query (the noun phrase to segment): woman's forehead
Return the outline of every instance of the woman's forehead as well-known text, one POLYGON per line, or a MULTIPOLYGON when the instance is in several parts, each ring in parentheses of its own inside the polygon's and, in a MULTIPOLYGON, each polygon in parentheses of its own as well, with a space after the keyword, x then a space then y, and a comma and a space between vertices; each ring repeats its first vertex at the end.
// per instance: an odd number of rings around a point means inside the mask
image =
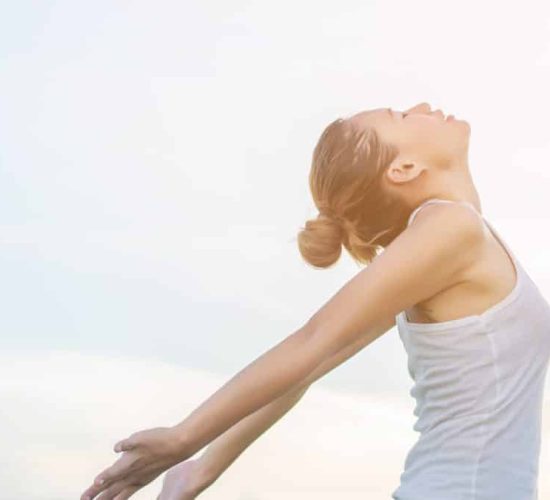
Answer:
POLYGON ((383 114, 385 114, 389 116, 393 116, 392 110, 388 107, 383 107, 385 108, 378 108, 370 110, 366 110, 362 112, 369 115, 377 114, 385 115, 383 114))
POLYGON ((393 113, 391 108, 384 107, 386 108, 379 108, 367 110, 362 111, 351 116, 353 119, 361 121, 368 118, 369 119, 374 118, 378 119, 380 118, 393 119, 393 113))

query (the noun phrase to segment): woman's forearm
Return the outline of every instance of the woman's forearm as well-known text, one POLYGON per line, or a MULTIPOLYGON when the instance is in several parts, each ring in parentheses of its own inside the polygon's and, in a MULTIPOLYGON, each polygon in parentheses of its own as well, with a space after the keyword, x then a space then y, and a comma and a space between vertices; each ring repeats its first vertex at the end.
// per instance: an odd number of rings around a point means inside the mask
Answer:
POLYGON ((394 325, 393 317, 378 326, 370 329, 326 359, 321 358, 322 352, 311 339, 313 332, 305 328, 298 330, 258 358, 242 370, 196 409, 184 420, 174 426, 181 444, 184 459, 194 454, 226 431, 242 419, 292 390, 307 386, 350 357, 394 325))
POLYGON ((244 450, 296 405, 301 399, 310 386, 321 377, 354 355, 369 343, 371 337, 365 335, 349 346, 343 349, 326 360, 302 382, 280 397, 244 418, 212 442, 198 460, 198 468, 200 476, 200 487, 204 488, 211 484, 241 455, 244 450))
POLYGON ((267 351, 239 372, 178 424, 174 426, 175 432, 181 442, 182 454, 181 460, 193 455, 226 431, 240 420, 281 396, 304 381, 317 367, 321 362, 319 350, 313 349, 312 340, 313 332, 307 328, 301 328, 267 351))
POLYGON ((204 453, 200 457, 197 464, 200 476, 201 488, 205 488, 211 484, 260 436, 264 433, 294 407, 310 386, 304 386, 296 390, 292 390, 239 421, 207 446, 204 453))

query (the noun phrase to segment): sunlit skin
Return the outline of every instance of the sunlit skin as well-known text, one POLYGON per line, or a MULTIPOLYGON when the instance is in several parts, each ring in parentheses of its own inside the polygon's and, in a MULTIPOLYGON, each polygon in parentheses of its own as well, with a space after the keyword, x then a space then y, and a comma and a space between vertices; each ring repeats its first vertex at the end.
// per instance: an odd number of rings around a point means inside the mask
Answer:
POLYGON ((468 152, 470 133, 470 126, 467 121, 454 117, 450 113, 446 115, 440 110, 433 111, 428 103, 422 102, 404 111, 398 111, 391 108, 381 108, 359 112, 349 118, 360 128, 366 126, 374 127, 383 140, 395 144, 398 148, 400 153, 388 170, 384 180, 387 189, 397 191, 399 197, 412 208, 418 206, 421 200, 431 197, 468 200, 481 212, 480 202, 469 171, 468 152))
MULTIPOLYGON (((432 209, 436 232, 442 233, 448 222, 470 225, 463 233, 454 230, 450 235, 459 257, 446 255, 440 242, 425 243, 433 232, 427 222, 416 224, 416 228, 390 247, 370 265, 349 282, 313 316, 310 331, 302 327, 240 372, 180 424, 173 427, 159 427, 136 432, 114 445, 114 452, 122 454, 115 463, 98 474, 94 483, 84 491, 80 499, 127 500, 138 490, 175 465, 188 459, 199 449, 207 445, 204 428, 223 427, 227 430, 240 420, 230 423, 231 416, 252 407, 258 414, 263 406, 265 426, 256 424, 258 434, 267 425, 270 402, 288 397, 304 383, 309 384, 344 361, 394 325, 394 314, 438 290, 469 261, 477 250, 480 232, 469 214, 443 206, 444 217, 432 209), (405 268, 402 263, 415 253, 416 266, 405 268), (426 273, 434 264, 449 273, 426 273), (383 309, 391 310, 391 314, 381 317, 383 309), (365 333, 362 338, 356 336, 362 327, 365 333), (199 437, 199 447, 194 441, 196 433, 199 437), (282 362, 287 368, 283 373, 280 368, 282 362), (216 415, 216 420, 208 419, 209 415, 216 415), (322 332, 317 331, 322 323, 322 332)), ((358 127, 374 126, 381 138, 397 145, 400 153, 388 169, 384 178, 385 188, 393 191, 412 208, 428 197, 469 201, 479 209, 479 199, 470 176, 467 159, 470 128, 465 120, 445 120, 442 111, 432 111, 428 103, 421 103, 402 112, 384 108, 360 112, 348 118, 358 127)), ((178 482, 172 474, 165 483, 159 499, 176 500, 186 481, 178 482)), ((426 221, 430 218, 423 215, 418 218, 426 221)))

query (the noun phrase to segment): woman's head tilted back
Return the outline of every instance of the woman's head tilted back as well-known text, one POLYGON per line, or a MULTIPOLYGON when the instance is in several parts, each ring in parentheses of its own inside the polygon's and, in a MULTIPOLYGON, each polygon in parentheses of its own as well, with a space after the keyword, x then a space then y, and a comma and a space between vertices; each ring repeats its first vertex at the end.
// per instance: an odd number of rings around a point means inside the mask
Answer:
POLYGON ((302 257, 314 267, 324 268, 334 264, 340 256, 343 245, 356 262, 367 264, 405 228, 409 214, 419 200, 434 193, 445 193, 445 183, 453 182, 454 172, 463 176, 468 167, 467 162, 470 128, 466 121, 444 116, 440 110, 432 112, 428 103, 422 103, 404 112, 393 111, 389 107, 360 112, 347 118, 338 118, 325 128, 314 150, 309 178, 309 184, 314 202, 319 212, 317 218, 308 221, 298 234, 298 245, 302 257))

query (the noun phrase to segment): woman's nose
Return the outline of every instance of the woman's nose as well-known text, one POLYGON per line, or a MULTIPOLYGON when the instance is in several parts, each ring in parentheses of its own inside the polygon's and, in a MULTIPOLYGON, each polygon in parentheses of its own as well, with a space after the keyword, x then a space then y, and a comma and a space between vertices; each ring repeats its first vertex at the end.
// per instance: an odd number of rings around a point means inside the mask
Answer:
POLYGON ((425 113, 429 113, 431 112, 431 108, 430 104, 426 102, 422 102, 407 110, 408 113, 414 112, 425 113))

